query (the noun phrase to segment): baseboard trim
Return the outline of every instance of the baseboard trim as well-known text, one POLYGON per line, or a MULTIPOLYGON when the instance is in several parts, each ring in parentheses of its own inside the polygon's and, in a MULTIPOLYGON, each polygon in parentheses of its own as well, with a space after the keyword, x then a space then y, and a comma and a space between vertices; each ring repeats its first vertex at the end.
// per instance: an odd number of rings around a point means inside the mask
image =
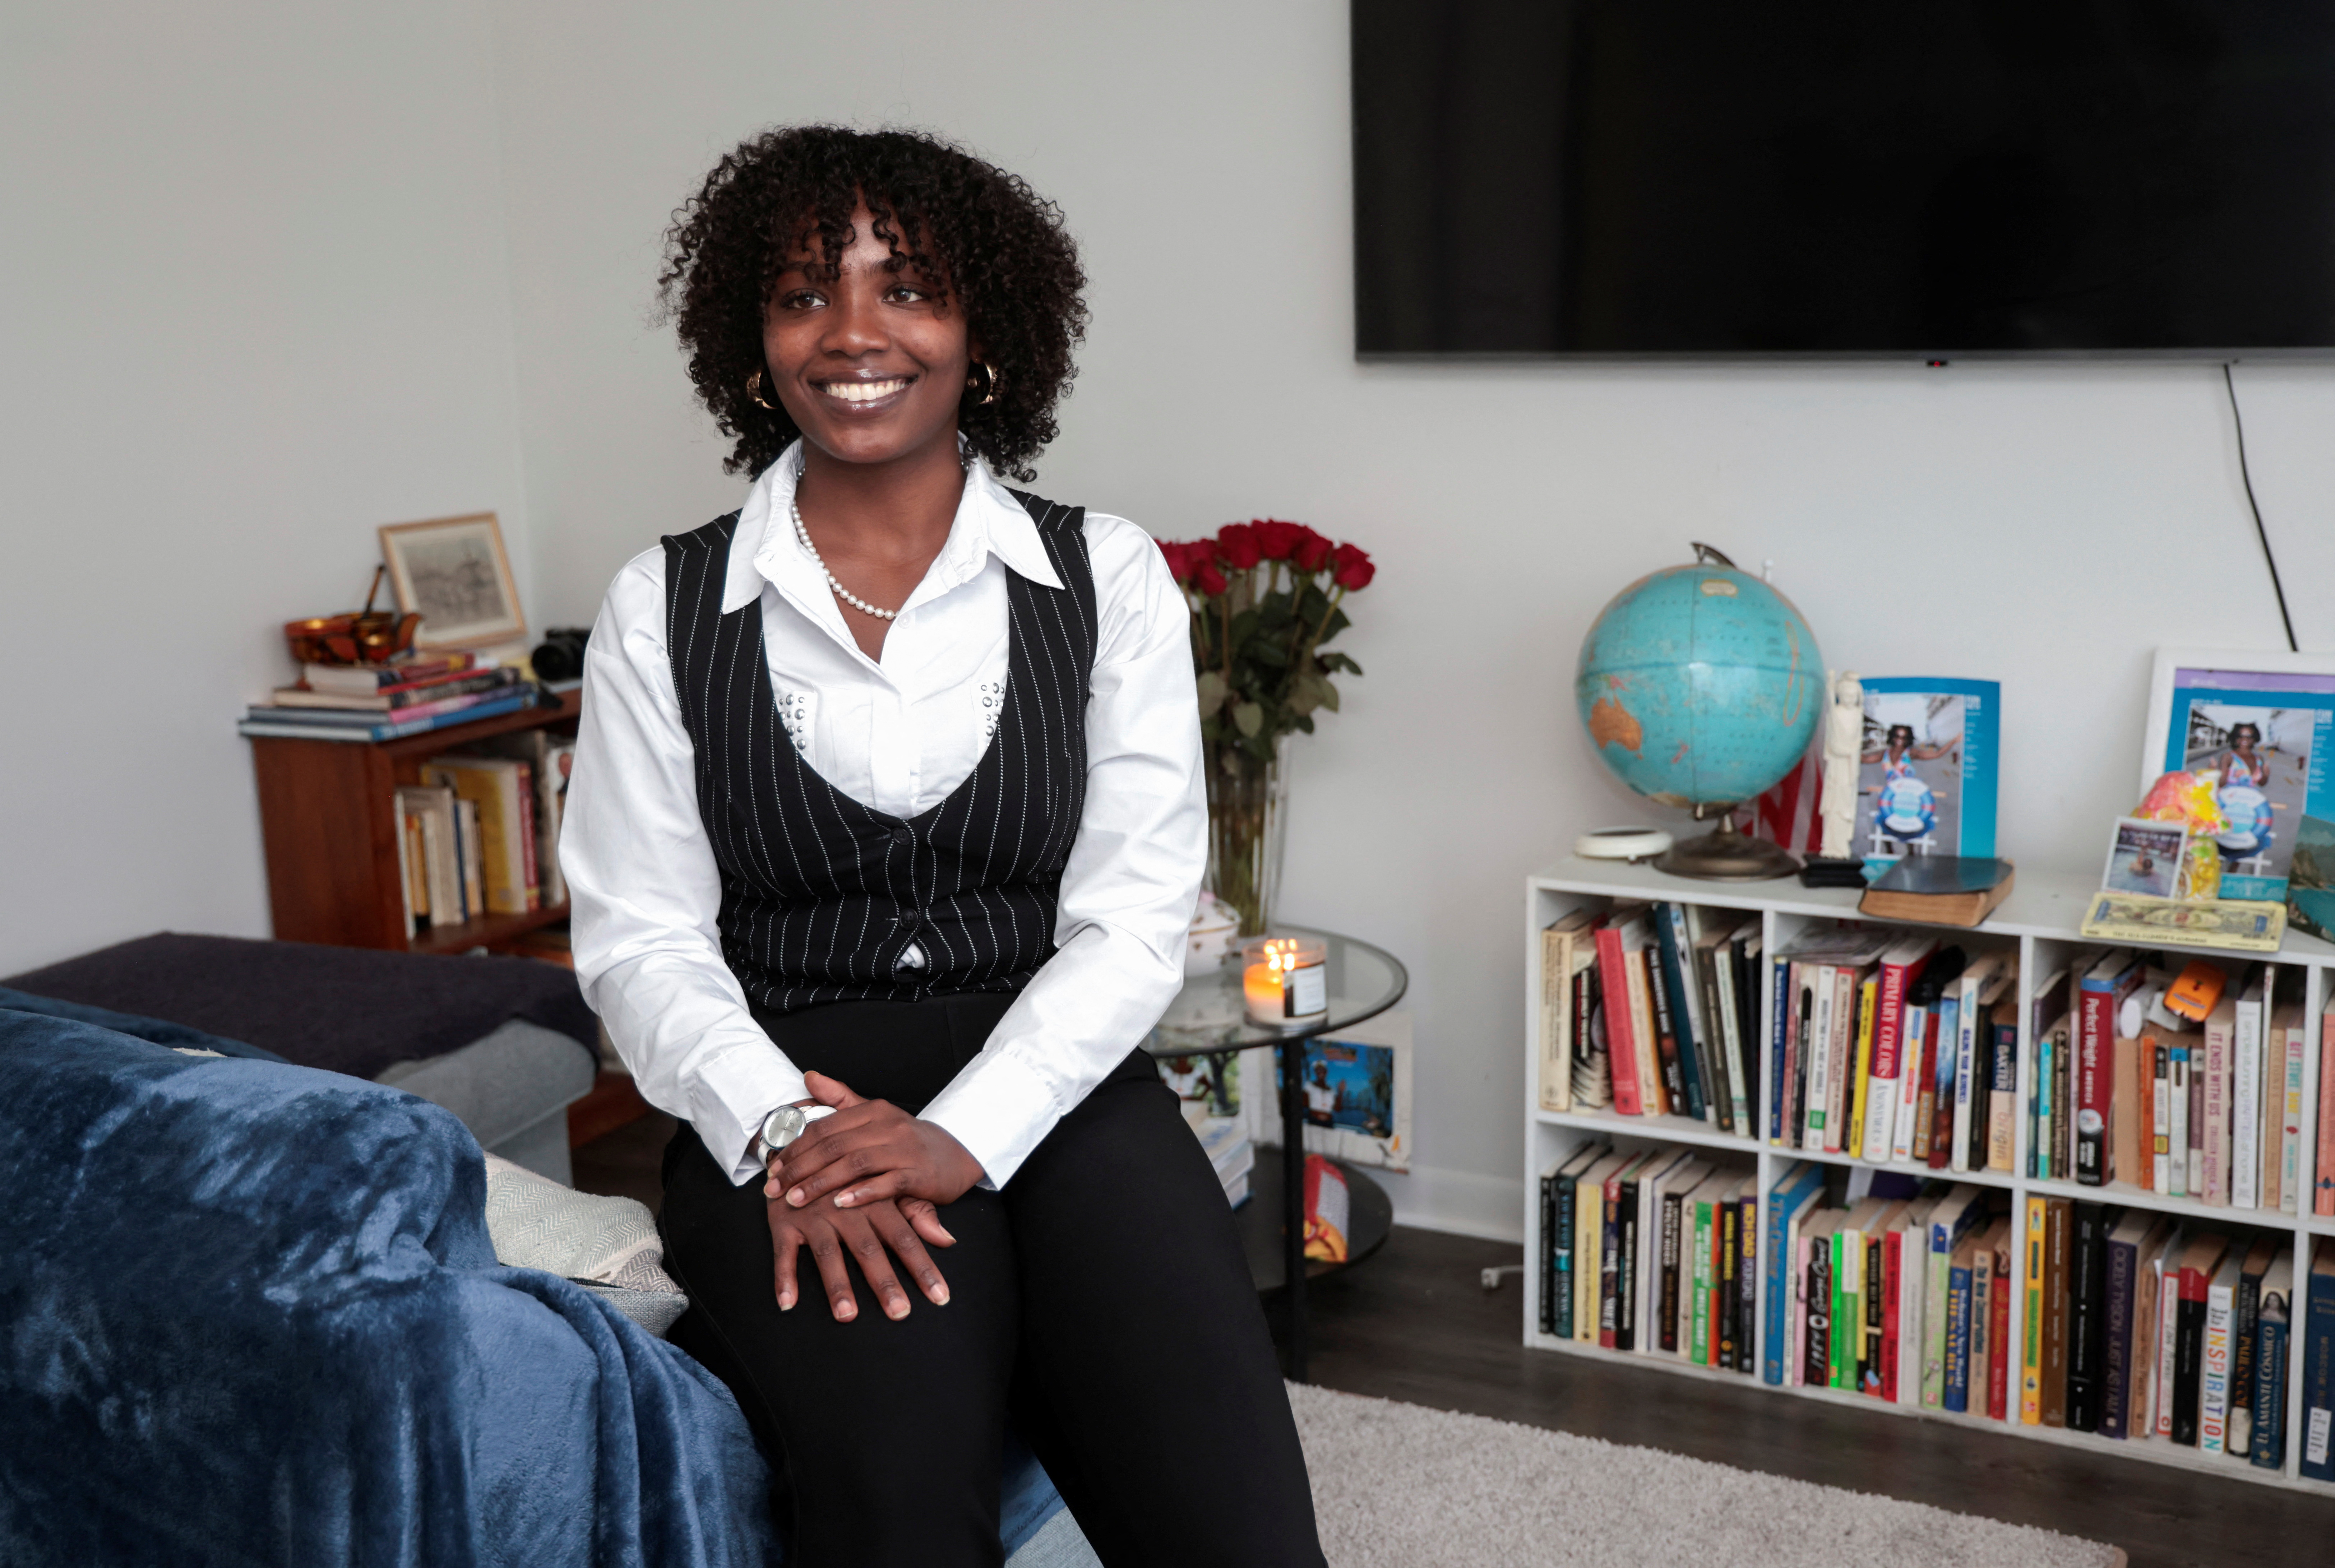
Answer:
POLYGON ((1408 1174, 1371 1169, 1370 1175, 1386 1187, 1393 1202, 1395 1223, 1473 1237, 1521 1244, 1524 1239, 1524 1195, 1518 1182, 1457 1169, 1414 1165, 1408 1174))

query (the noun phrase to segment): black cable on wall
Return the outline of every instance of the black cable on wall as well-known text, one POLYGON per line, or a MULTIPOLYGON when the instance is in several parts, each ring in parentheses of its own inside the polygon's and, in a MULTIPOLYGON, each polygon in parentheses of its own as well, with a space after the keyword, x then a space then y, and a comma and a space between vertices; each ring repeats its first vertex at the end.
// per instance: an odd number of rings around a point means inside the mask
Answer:
POLYGON ((2300 651, 2278 567, 2252 484, 2242 418, 2235 392, 2231 363, 2227 361, 2222 366, 2235 432, 2243 481, 2262 552, 2272 581, 2290 650, 2300 651))

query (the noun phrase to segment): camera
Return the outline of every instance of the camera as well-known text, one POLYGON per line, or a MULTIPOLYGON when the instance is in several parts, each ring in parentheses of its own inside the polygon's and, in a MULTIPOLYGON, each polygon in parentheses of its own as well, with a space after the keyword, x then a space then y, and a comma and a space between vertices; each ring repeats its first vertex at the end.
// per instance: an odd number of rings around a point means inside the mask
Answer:
POLYGON ((546 683, 575 681, 581 677, 590 628, 550 628, 546 631, 544 641, 533 650, 532 663, 536 679, 546 683))

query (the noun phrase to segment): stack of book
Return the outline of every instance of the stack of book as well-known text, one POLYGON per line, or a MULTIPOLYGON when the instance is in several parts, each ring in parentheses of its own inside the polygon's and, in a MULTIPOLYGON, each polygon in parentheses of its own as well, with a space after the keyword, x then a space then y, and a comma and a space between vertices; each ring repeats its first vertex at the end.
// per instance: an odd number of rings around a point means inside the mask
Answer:
MULTIPOLYGON (((2283 1466, 2289 1331, 2294 1308, 2295 1266, 2291 1243, 2279 1235, 2216 1231, 2165 1215, 2057 1197, 2029 1197, 2024 1227, 2026 1331, 2020 1370, 2020 1420, 2120 1439, 2165 1441, 2276 1469, 2283 1466)), ((2314 1315, 2320 1290, 2317 1269, 2335 1270, 2323 1244, 2311 1282, 2314 1315)))
MULTIPOLYGON (((2035 992, 2033 1023, 2039 1058, 2031 1098, 2033 1176, 2094 1186, 2116 1182, 2218 1207, 2294 1211, 2304 1179, 2301 1120, 2307 1032, 2299 972, 2266 964, 2230 965, 2205 1016, 2193 1021, 2166 1004, 2179 975, 2156 965, 2156 955, 2095 948, 2045 980, 2035 992)), ((2321 1121, 2320 1168, 2328 1168, 2330 1127, 2321 1121)))
POLYGON ((1760 1207, 1757 1174, 1741 1162, 1675 1148, 1618 1152, 1603 1143, 1584 1145, 1542 1176, 1538 1312, 1542 1332, 1563 1339, 1740 1373, 1752 1373, 1760 1207))
POLYGON ((1544 1108, 1559 1111, 1610 1109, 1623 1116, 1674 1115, 1751 1139, 1759 1107, 1758 978, 1762 948, 1761 922, 1756 915, 1671 903, 1619 902, 1602 915, 1582 909, 1567 915, 1543 932, 1541 1099, 1544 1108))
POLYGON ((418 932, 462 923, 488 914, 520 914, 564 904, 567 892, 557 866, 557 840, 573 743, 536 730, 494 738, 466 752, 444 754, 422 765, 422 784, 395 790, 396 834, 408 930, 418 932))
POLYGON ((2005 1419, 2012 1396, 2010 1273, 2020 1254, 2006 1206, 2009 1196, 1972 1186, 1859 1172, 1801 1162, 1784 1172, 1772 1196, 1766 1284, 1768 1310, 1761 1370, 1769 1384, 1834 1389, 1905 1406, 2005 1419))
POLYGON ((275 691, 269 702, 251 705, 237 728, 247 736, 360 741, 384 740, 521 710, 532 701, 533 692, 514 668, 479 669, 469 653, 420 656, 383 665, 305 665, 300 683, 275 691))
POLYGON ((1236 1209, 1249 1199, 1255 1149, 1238 1118, 1200 1117, 1192 1124, 1232 1206, 1236 1209))

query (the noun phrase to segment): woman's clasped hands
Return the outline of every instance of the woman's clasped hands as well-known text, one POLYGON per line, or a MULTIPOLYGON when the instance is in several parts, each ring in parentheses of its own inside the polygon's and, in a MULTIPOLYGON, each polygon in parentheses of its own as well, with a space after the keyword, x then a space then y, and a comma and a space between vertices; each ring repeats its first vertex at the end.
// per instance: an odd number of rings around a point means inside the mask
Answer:
POLYGON ((774 1251, 777 1302, 782 1312, 796 1305, 798 1253, 809 1250, 837 1321, 852 1321, 859 1310, 844 1260, 855 1261, 887 1318, 900 1320, 911 1312, 910 1297, 892 1265, 895 1258, 936 1306, 947 1303, 948 1287, 926 1248, 955 1244, 936 1213, 983 1178, 982 1166, 950 1133, 886 1101, 865 1099, 834 1079, 814 1072, 805 1076, 812 1099, 835 1109, 769 1159, 764 1192, 774 1251))

